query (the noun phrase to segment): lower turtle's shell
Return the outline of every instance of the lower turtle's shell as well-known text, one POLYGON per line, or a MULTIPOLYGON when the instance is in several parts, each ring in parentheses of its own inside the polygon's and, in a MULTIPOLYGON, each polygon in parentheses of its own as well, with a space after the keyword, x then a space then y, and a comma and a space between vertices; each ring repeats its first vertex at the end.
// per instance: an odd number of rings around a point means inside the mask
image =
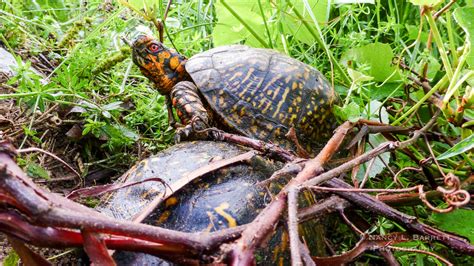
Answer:
MULTIPOLYGON (((259 156, 255 156, 250 163, 242 163, 229 166, 208 174, 174 193, 172 197, 145 219, 145 223, 186 232, 213 231, 250 222, 271 198, 263 187, 254 186, 257 182, 269 178, 279 165, 269 161, 259 156)), ((212 161, 230 158, 246 152, 243 148, 225 143, 217 142, 198 141, 180 143, 154 156, 140 162, 127 173, 122 181, 135 182, 158 177, 162 179, 170 185, 177 182, 191 172, 207 165, 212 161)), ((102 212, 116 218, 130 220, 144 209, 147 204, 163 191, 163 185, 157 182, 146 182, 141 184, 118 190, 103 204, 98 209, 102 212)), ((139 253, 125 252, 116 252, 114 256, 119 265, 157 265, 163 261, 156 257, 139 253)), ((273 258, 264 256, 262 260, 271 262, 273 258)))
POLYGON ((321 137, 326 138, 334 127, 334 120, 331 113, 331 107, 336 98, 333 89, 322 74, 310 66, 273 50, 252 48, 241 45, 230 45, 216 48, 196 55, 189 59, 185 66, 187 71, 211 107, 227 125, 238 132, 247 136, 267 141, 272 141, 288 147, 293 146, 285 136, 291 127, 295 129, 300 141, 307 145, 321 145, 321 137))

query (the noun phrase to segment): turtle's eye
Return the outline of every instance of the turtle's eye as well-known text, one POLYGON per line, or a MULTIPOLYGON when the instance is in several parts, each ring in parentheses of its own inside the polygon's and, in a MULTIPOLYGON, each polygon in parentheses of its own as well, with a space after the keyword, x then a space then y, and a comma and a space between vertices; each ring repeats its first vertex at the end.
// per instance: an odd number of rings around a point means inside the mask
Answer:
POLYGON ((161 47, 157 44, 153 43, 150 45, 149 46, 149 50, 154 53, 154 52, 158 52, 160 48, 161 47))

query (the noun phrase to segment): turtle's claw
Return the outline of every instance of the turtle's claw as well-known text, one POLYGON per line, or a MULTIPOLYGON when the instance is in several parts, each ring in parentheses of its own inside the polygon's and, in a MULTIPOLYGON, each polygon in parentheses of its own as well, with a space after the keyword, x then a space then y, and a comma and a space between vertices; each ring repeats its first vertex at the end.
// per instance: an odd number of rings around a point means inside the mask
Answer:
POLYGON ((174 136, 175 143, 178 143, 184 140, 188 139, 192 132, 192 128, 190 125, 186 125, 188 126, 178 128, 176 129, 175 138, 174 136))

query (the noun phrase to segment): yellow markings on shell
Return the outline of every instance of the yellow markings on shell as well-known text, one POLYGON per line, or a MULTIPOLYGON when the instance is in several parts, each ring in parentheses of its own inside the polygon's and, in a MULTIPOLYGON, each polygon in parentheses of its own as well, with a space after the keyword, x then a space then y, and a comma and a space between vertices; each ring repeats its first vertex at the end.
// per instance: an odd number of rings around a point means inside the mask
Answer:
POLYGON ((180 65, 179 59, 178 56, 175 56, 171 58, 170 61, 170 68, 174 70, 180 65))
POLYGON ((266 113, 268 109, 272 106, 272 103, 269 101, 265 102, 267 103, 263 110, 262 109, 262 113, 266 113))
POLYGON ((276 136, 280 136, 281 134, 281 128, 279 127, 276 129, 275 130, 274 135, 276 136))
POLYGON ((294 90, 298 88, 298 83, 297 82, 293 82, 292 85, 292 89, 294 90))
POLYGON ((242 76, 244 74, 241 72, 236 72, 229 80, 229 82, 231 82, 235 79, 242 76))
POLYGON ((273 125, 271 123, 267 123, 266 126, 267 130, 271 131, 273 129, 273 125))
POLYGON ((209 223, 205 231, 205 232, 209 232, 214 228, 216 228, 214 222, 215 218, 213 214, 211 212, 207 211, 206 214, 208 215, 209 219, 209 223))
POLYGON ((309 73, 310 75, 309 71, 305 71, 303 75, 304 79, 304 80, 308 80, 309 78, 309 73))
POLYGON ((270 90, 267 91, 267 96, 271 96, 272 95, 272 91, 270 90))
POLYGON ((259 106, 258 104, 257 108, 260 108, 267 102, 265 98, 261 98, 259 102, 259 106))
POLYGON ((246 112, 245 107, 244 107, 242 108, 241 108, 239 113, 240 117, 245 116, 246 112))
POLYGON ((284 122, 285 117, 286 118, 285 114, 281 113, 280 112, 278 120, 279 118, 280 122, 284 122))
POLYGON ((272 117, 275 118, 276 116, 279 112, 281 108, 281 107, 285 101, 286 98, 289 92, 289 90, 285 90, 284 93, 277 106, 277 108, 272 117))
POLYGON ((247 81, 255 70, 254 68, 250 68, 247 73, 247 74, 244 78, 241 83, 243 84, 244 83, 247 81))
POLYGON ((274 100, 279 94, 279 92, 281 88, 279 85, 275 90, 273 94, 272 100, 274 100))
POLYGON ((251 130, 249 131, 255 134, 256 132, 257 134, 258 128, 257 126, 252 126, 249 128, 251 130))
POLYGON ((165 205, 167 208, 173 206, 174 206, 178 203, 178 199, 175 197, 171 197, 169 198, 165 201, 165 205))
POLYGON ((230 207, 228 203, 226 202, 223 203, 222 203, 217 207, 213 209, 217 212, 215 213, 217 213, 226 219, 230 228, 232 227, 236 227, 237 226, 237 222, 236 221, 231 215, 224 211, 230 207))
POLYGON ((165 210, 156 221, 157 225, 161 224, 167 221, 171 214, 171 211, 169 210, 165 210))
POLYGON ((325 99, 321 98, 319 101, 319 102, 321 105, 325 104, 325 99))
POLYGON ((295 114, 293 114, 290 119, 290 123, 291 123, 297 119, 297 115, 295 114))
POLYGON ((281 75, 280 74, 276 74, 278 75, 274 75, 276 76, 272 78, 263 89, 263 91, 269 90, 267 89, 274 84, 277 80, 281 78, 281 75))

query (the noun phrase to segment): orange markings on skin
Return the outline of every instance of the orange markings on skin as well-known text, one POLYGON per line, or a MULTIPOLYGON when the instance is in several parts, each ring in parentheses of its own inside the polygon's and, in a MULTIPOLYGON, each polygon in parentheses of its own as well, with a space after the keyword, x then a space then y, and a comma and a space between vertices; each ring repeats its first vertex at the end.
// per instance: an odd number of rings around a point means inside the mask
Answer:
POLYGON ((164 58, 165 59, 170 58, 170 56, 171 56, 169 52, 165 51, 163 53, 162 51, 159 55, 159 56, 164 58))
POLYGON ((185 110, 187 113, 191 113, 193 110, 192 106, 188 104, 184 106, 185 110))
POLYGON ((153 81, 155 82, 160 93, 164 95, 169 94, 169 93, 174 85, 173 81, 166 76, 165 73, 163 64, 160 63, 156 61, 156 57, 150 54, 146 57, 148 57, 152 63, 154 67, 150 67, 150 72, 154 72, 153 75, 155 77, 153 81), (158 79, 155 78, 158 77, 158 79))
POLYGON ((177 56, 175 56, 171 58, 170 61, 170 68, 174 70, 178 68, 180 64, 179 59, 177 56))

